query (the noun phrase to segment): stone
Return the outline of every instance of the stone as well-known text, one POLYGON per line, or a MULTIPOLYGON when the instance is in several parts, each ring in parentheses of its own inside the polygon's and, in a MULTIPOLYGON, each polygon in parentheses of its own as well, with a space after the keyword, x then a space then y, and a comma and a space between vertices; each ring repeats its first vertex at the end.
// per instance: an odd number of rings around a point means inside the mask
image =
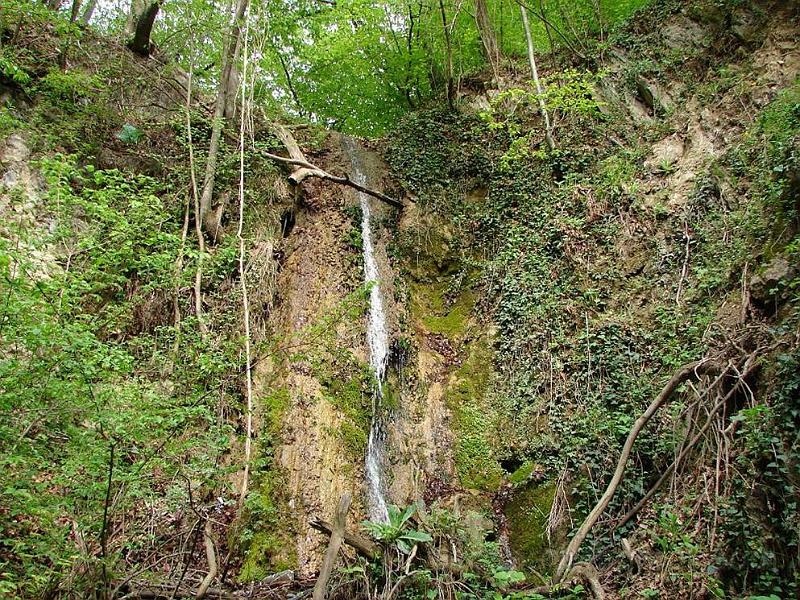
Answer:
POLYGON ((788 296, 787 284, 793 279, 799 275, 797 265, 790 263, 788 259, 781 255, 772 259, 765 268, 751 278, 749 285, 749 292, 752 303, 762 309, 776 306, 786 300, 788 296))
POLYGON ((672 99, 668 92, 657 83, 649 80, 641 76, 637 76, 636 81, 636 86, 639 97, 652 112, 655 115, 665 110, 669 110, 673 105, 672 99))
POLYGON ((652 150, 652 156, 645 161, 645 167, 651 172, 658 172, 668 168, 672 168, 684 155, 686 149, 684 141, 679 135, 672 135, 654 144, 652 150))

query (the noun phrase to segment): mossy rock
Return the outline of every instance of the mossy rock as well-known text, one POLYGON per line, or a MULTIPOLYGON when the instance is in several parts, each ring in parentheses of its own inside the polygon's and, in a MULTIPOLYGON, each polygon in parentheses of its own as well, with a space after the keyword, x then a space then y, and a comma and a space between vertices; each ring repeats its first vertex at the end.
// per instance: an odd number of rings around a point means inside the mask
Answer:
POLYGON ((238 541, 244 549, 244 558, 239 577, 240 581, 256 581, 262 579, 271 573, 296 567, 297 561, 295 546, 292 541, 296 535, 292 524, 291 513, 285 498, 280 492, 286 489, 280 472, 271 470, 258 475, 254 480, 255 486, 248 496, 245 507, 245 528, 238 541))
POLYGON ((545 574, 551 572, 558 556, 548 541, 546 529, 555 494, 555 486, 552 482, 539 485, 532 484, 517 491, 505 507, 505 514, 508 520, 510 548, 519 565, 524 571, 545 574))
POLYGON ((493 416, 492 408, 484 399, 492 373, 492 359, 491 350, 485 337, 480 337, 467 347, 467 358, 459 369, 454 373, 445 393, 446 403, 453 413, 456 437, 455 452, 456 469, 462 486, 468 488, 491 492, 496 491, 502 483, 504 472, 498 461, 491 436, 493 416))
POLYGON ((454 302, 448 303, 445 296, 448 286, 446 282, 438 282, 427 284, 411 284, 411 308, 413 317, 430 333, 443 335, 452 340, 457 341, 464 337, 467 330, 468 322, 476 301, 475 294, 470 291, 466 291, 459 295, 454 302))

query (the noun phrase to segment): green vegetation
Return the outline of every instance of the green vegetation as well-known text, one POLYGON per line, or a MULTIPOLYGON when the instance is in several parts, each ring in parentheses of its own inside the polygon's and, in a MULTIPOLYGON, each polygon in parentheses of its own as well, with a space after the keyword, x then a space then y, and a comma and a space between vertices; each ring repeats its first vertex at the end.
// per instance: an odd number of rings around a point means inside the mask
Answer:
POLYGON ((486 397, 486 391, 493 377, 491 357, 486 339, 479 339, 469 346, 464 363, 454 374, 445 392, 448 406, 453 411, 457 438, 455 453, 456 467, 461 483, 465 487, 489 491, 495 491, 502 481, 503 471, 498 463, 492 440, 487 433, 492 429, 493 410, 486 397))
POLYGON ((356 493, 348 527, 376 544, 344 555, 328 593, 343 598, 504 600, 588 597, 595 569, 609 596, 792 598, 800 593, 798 553, 800 328, 800 82, 793 80, 795 9, 753 0, 545 0, 527 5, 542 92, 534 92, 519 4, 509 0, 237 1, 243 17, 203 2, 161 3, 145 44, 132 53, 122 3, 104 3, 98 15, 84 14, 86 6, 11 0, 0 6, 0 522, 0 597, 38 598, 194 597, 207 572, 216 594, 303 595, 325 537, 314 533, 345 489, 356 493), (363 286, 362 209, 317 170, 296 186, 285 178, 300 161, 285 162, 289 131, 309 161, 337 176, 348 173, 348 154, 333 130, 371 137, 368 185, 402 200, 403 209, 376 208, 373 226, 381 269, 390 345, 382 406, 387 425, 386 480, 391 482, 389 522, 362 522, 361 474, 378 384, 366 360, 363 330, 370 289, 363 286), (619 486, 562 580, 552 571, 565 545, 612 480, 620 451, 635 421, 682 365, 708 359, 669 395, 638 436, 619 486), (303 573, 288 583, 268 579, 285 568, 303 573), (619 559, 622 540, 636 551, 631 565, 619 559), (545 140, 545 110, 556 144, 545 140))
MULTIPOLYGON (((0 515, 3 544, 13 552, 3 562, 5 592, 31 597, 59 588, 59 573, 81 563, 83 575, 69 584, 76 590, 91 583, 97 574, 117 567, 120 549, 107 523, 144 502, 157 503, 169 512, 184 504, 188 492, 217 485, 216 473, 207 468, 228 451, 231 428, 214 417, 215 399, 206 392, 218 389, 240 363, 234 344, 205 339, 190 332, 187 321, 179 334, 166 307, 157 313, 153 308, 167 302, 174 290, 173 267, 180 248, 180 232, 162 198, 162 184, 148 177, 76 165, 74 158, 58 155, 39 164, 50 186, 40 208, 54 226, 43 232, 22 203, 25 199, 12 193, 18 217, 4 224, 0 258, 3 272, 3 337, 9 341, 0 364, 0 408, 5 416, 0 431, 3 446, 3 504, 9 508, 0 515), (192 485, 175 484, 167 496, 162 489, 179 474, 192 485), (173 370, 176 342, 181 353, 182 370, 173 370), (92 546, 77 551, 73 539, 83 539, 92 546)), ((147 552, 151 542, 126 542, 127 553, 147 552)))
POLYGON ((412 285, 411 295, 412 307, 412 315, 423 323, 426 330, 434 334, 440 334, 454 340, 464 337, 468 326, 467 322, 475 303, 475 295, 469 291, 460 294, 453 303, 449 303, 445 297, 449 287, 447 283, 436 283, 434 284, 426 284, 412 285))
POLYGON ((509 541, 515 556, 520 560, 520 567, 529 572, 548 572, 552 569, 555 559, 547 532, 547 525, 555 493, 555 485, 548 484, 539 486, 529 485, 514 495, 505 510, 509 521, 509 541))

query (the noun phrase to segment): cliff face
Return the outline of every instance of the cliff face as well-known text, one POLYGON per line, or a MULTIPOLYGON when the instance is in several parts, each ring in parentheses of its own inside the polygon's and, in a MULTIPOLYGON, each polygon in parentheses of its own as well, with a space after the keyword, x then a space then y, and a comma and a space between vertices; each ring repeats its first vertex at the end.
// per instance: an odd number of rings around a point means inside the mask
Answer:
MULTIPOLYGON (((493 516, 495 534, 519 568, 549 572, 564 540, 605 488, 630 425, 680 364, 703 357, 723 357, 740 365, 751 352, 757 354, 763 370, 747 375, 749 390, 715 414, 700 399, 701 412, 717 430, 715 439, 703 437, 669 493, 637 513, 638 525, 621 530, 656 569, 672 569, 673 577, 658 576, 658 590, 694 594, 751 585, 734 572, 738 560, 750 560, 758 588, 774 575, 791 587, 792 559, 768 541, 773 533, 782 519, 765 519, 757 506, 774 501, 791 513, 791 501, 751 497, 750 509, 738 510, 738 488, 763 477, 753 462, 748 475, 720 475, 721 466, 760 453, 734 434, 729 417, 756 404, 777 402, 777 389, 794 389, 770 344, 794 346, 783 334, 796 327, 796 270, 790 270, 798 230, 796 177, 798 44, 796 5, 765 2, 726 11, 706 3, 655 6, 640 14, 629 28, 609 38, 598 79, 545 69, 545 76, 585 98, 576 104, 550 90, 547 100, 555 116, 558 152, 546 154, 538 104, 524 94, 526 82, 506 80, 506 88, 472 92, 463 100, 479 117, 429 110, 410 115, 386 146, 392 173, 412 198, 395 234, 407 291, 411 337, 431 421, 440 418, 436 476, 428 475, 426 500, 458 510, 465 505, 493 516), (720 551, 670 564, 669 552, 681 545, 661 541, 682 531, 687 543, 720 551), (708 491, 709 476, 714 486, 711 514, 694 501, 708 491), (761 550, 750 552, 741 545, 745 536, 758 537, 761 550), (773 569, 759 561, 770 553, 781 556, 773 569), (721 513, 737 515, 722 525, 721 513), (765 295, 765 278, 775 287, 765 295)), ((639 500, 698 429, 696 400, 717 394, 704 379, 693 393, 680 393, 650 427, 607 514, 623 514, 639 500)), ((614 561, 608 527, 599 526, 590 548, 608 585, 647 590, 655 573, 647 567, 636 577, 614 561)))
MULTIPOLYGON (((422 506, 414 524, 437 536, 424 554, 426 570, 438 559, 507 593, 494 574, 518 568, 532 580, 551 573, 567 540, 609 482, 620 448, 634 420, 682 364, 704 358, 729 367, 718 377, 699 377, 678 390, 638 440, 621 487, 579 557, 594 560, 607 591, 697 597, 719 593, 795 593, 797 464, 798 190, 800 52, 796 3, 757 2, 726 10, 710 2, 658 2, 604 42, 593 73, 567 69, 574 57, 558 54, 543 61, 558 150, 547 152, 537 102, 525 77, 510 69, 500 90, 483 83, 460 98, 459 112, 432 107, 410 113, 387 140, 345 144, 338 133, 299 127, 296 136, 314 162, 337 174, 352 173, 354 155, 370 186, 403 198, 402 211, 372 199, 370 228, 389 340, 382 404, 385 417, 383 474, 389 503, 422 506), (684 450, 673 479, 623 525, 616 526, 684 450), (636 549, 636 565, 617 560, 617 533, 636 549), (758 368, 736 372, 751 355, 758 368)), ((330 519, 343 493, 354 496, 347 526, 354 531, 369 514, 365 466, 376 385, 366 338, 369 292, 365 286, 361 200, 351 189, 311 178, 295 189, 259 149, 277 149, 265 123, 255 123, 256 146, 246 153, 245 262, 254 353, 254 448, 249 499, 236 505, 242 474, 245 399, 241 291, 236 232, 237 148, 224 145, 218 204, 223 229, 201 255, 194 235, 183 78, 145 65, 111 42, 87 34, 65 70, 46 63, 61 48, 54 30, 40 36, 21 26, 17 42, 31 61, 29 83, 3 82, 0 100, 10 108, 0 121, 2 293, 0 406, 12 417, 0 432, 11 460, 2 465, 16 493, 12 510, 0 509, 0 538, 22 544, 13 553, 0 541, 0 555, 20 596, 42 595, 59 556, 82 556, 65 566, 55 587, 87 591, 100 576, 99 555, 114 554, 120 573, 138 569, 207 572, 200 522, 209 519, 218 554, 239 581, 259 581, 284 568, 313 579, 328 539, 309 526, 313 518, 330 519), (46 564, 34 561, 39 543, 55 549, 46 564)), ((211 122, 199 104, 190 116, 197 157, 205 149, 211 122)))

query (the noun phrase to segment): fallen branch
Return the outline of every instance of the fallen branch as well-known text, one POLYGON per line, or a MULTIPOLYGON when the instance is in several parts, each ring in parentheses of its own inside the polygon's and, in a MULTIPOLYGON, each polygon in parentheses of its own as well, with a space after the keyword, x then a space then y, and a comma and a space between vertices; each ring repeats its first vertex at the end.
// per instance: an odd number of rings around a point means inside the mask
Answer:
POLYGON ((333 528, 324 560, 316 583, 313 592, 313 600, 324 600, 326 594, 328 581, 335 565, 339 550, 343 541, 346 524, 347 515, 351 501, 351 497, 350 493, 345 493, 341 498, 333 519, 333 528))
MULTIPOLYGON (((381 555, 380 547, 368 539, 357 534, 352 533, 345 530, 343 534, 343 542, 353 548, 359 553, 370 560, 373 560, 381 555)), ((331 535, 334 529, 333 525, 328 522, 317 519, 309 521, 310 526, 317 531, 331 535)))
POLYGON ((553 579, 557 583, 562 581, 569 570, 582 543, 589 532, 609 504, 622 480, 627 463, 638 435, 660 407, 667 401, 681 384, 692 377, 698 377, 717 367, 716 363, 701 360, 683 366, 673 375, 656 399, 651 403, 643 414, 636 420, 629 433, 617 463, 614 474, 603 495, 589 514, 570 542, 559 564, 553 579))
POLYGON ((289 158, 266 152, 260 153, 268 159, 297 167, 289 176, 289 181, 298 186, 307 177, 316 177, 342 185, 348 186, 382 201, 396 208, 403 208, 402 202, 385 194, 371 189, 351 180, 348 176, 338 177, 311 163, 305 157, 291 133, 281 125, 273 123, 272 130, 276 136, 286 148, 290 156, 289 158))
MULTIPOLYGON (((174 598, 178 600, 183 599, 195 598, 195 594, 188 590, 179 590, 176 595, 170 596, 167 591, 159 591, 151 589, 143 589, 130 592, 119 599, 122 600, 166 600, 174 598)), ((206 598, 218 598, 228 600, 232 600, 236 598, 232 593, 216 588, 209 588, 206 593, 206 598)))
POLYGON ((209 571, 199 586, 195 596, 197 600, 204 598, 208 593, 210 585, 216 576, 218 568, 212 535, 212 523, 210 519, 206 518, 204 530, 204 541, 207 559, 209 566, 209 571))
POLYGON ((683 449, 647 493, 619 522, 617 527, 623 526, 631 520, 655 494, 661 486, 670 476, 704 435, 712 424, 716 414, 728 401, 739 388, 742 384, 742 380, 750 374, 755 368, 755 353, 749 357, 745 363, 743 371, 736 384, 711 409, 707 420, 703 426, 691 440, 685 445, 683 449))

